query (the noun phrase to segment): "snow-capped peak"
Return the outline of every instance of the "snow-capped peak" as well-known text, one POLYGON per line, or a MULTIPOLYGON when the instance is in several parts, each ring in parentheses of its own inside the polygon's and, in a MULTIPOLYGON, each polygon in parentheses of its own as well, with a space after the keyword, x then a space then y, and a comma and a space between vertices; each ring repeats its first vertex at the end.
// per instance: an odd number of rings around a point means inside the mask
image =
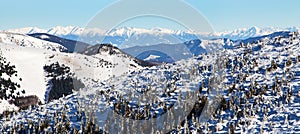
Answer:
POLYGON ((60 26, 56 26, 56 27, 51 28, 48 30, 47 31, 48 34, 57 35, 66 35, 70 34, 79 35, 83 32, 84 29, 76 26, 70 26, 64 27, 60 26))

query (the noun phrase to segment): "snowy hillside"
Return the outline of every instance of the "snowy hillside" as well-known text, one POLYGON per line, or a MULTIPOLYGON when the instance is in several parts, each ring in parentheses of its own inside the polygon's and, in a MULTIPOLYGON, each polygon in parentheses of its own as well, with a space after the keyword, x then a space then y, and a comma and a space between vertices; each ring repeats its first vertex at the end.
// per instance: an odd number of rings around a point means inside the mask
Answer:
MULTIPOLYGON (((129 90, 135 88, 136 92, 141 93, 146 96, 150 94, 147 87, 154 89, 160 93, 156 96, 163 97, 168 109, 169 99, 176 99, 176 88, 183 92, 185 88, 192 90, 199 87, 200 106, 195 104, 195 111, 191 115, 188 121, 181 121, 184 123, 173 128, 170 124, 179 119, 171 113, 169 121, 164 120, 160 125, 156 124, 152 128, 160 130, 161 124, 167 124, 162 128, 169 128, 174 132, 183 132, 226 133, 234 132, 237 133, 263 133, 267 132, 274 133, 299 132, 299 123, 300 118, 299 111, 300 75, 299 71, 300 63, 300 58, 299 54, 300 50, 300 38, 299 33, 288 33, 282 32, 275 35, 266 36, 247 44, 242 43, 235 45, 235 48, 225 50, 219 58, 217 63, 211 62, 215 60, 214 54, 202 55, 192 59, 184 60, 172 64, 164 65, 160 67, 141 71, 136 74, 130 75, 126 78, 119 78, 107 85, 101 88, 95 88, 96 91, 110 89, 113 96, 119 91, 123 98, 127 98, 127 95, 132 96, 129 90), (164 83, 166 87, 176 86, 172 88, 159 92, 159 91, 163 88, 155 82, 164 83), (181 80, 184 80, 184 74, 188 74, 190 78, 186 81, 185 85, 181 85, 181 80), (221 75, 214 76, 216 69, 222 71, 221 75), (208 107, 212 107, 213 111, 209 112, 208 107), (205 106, 201 103, 208 101, 205 106), (164 72, 159 75, 155 72, 164 72), (213 105, 217 102, 218 105, 213 105), (177 79, 177 73, 179 78, 177 79)), ((112 122, 109 127, 103 129, 113 133, 115 130, 122 131, 122 128, 109 129, 114 125, 119 123, 109 116, 107 120, 112 122)), ((145 102, 134 101, 130 103, 141 104, 137 107, 145 109, 149 101, 145 102)), ((152 109, 154 113, 161 113, 152 108, 150 111, 150 118, 152 109)), ((137 128, 137 132, 142 131, 147 129, 137 128)), ((134 96, 127 99, 133 100, 134 96)), ((150 100, 150 106, 156 107, 152 105, 150 100)), ((140 116, 137 111, 136 116, 140 116)), ((116 110, 116 107, 111 108, 116 110)))
POLYGON ((67 52, 67 48, 59 44, 46 41, 32 37, 27 35, 15 33, 4 32, 0 32, 0 43, 10 44, 19 46, 26 47, 38 48, 47 50, 63 52, 67 52))
POLYGON ((236 29, 236 30, 220 32, 208 33, 199 33, 187 31, 177 30, 173 30, 162 28, 145 29, 139 28, 125 27, 113 29, 107 32, 101 29, 93 28, 88 28, 86 29, 78 27, 68 26, 66 27, 58 26, 46 30, 33 27, 34 28, 26 28, 7 30, 7 31, 26 34, 45 33, 57 36, 68 39, 77 40, 91 44, 98 44, 105 43, 114 44, 121 48, 126 48, 136 46, 143 46, 159 44, 176 44, 192 40, 199 39, 206 39, 225 38, 233 40, 237 40, 266 35, 276 32, 283 31, 297 31, 300 29, 296 27, 286 28, 260 28, 256 27, 236 29))
MULTIPOLYGON (((241 41, 231 47, 215 53, 202 54, 198 56, 168 64, 144 68, 100 82, 92 81, 82 90, 50 103, 14 114, 7 118, 0 120, 6 131, 14 132, 40 132, 103 133, 103 131, 113 133, 119 132, 124 133, 160 132, 165 133, 169 132, 176 133, 293 133, 299 132, 300 113, 300 36, 298 32, 281 32, 270 35, 241 41)), ((100 54, 93 55, 83 62, 88 65, 98 66, 88 63, 93 60, 104 58, 119 62, 126 59, 113 60, 110 55, 112 47, 105 46, 95 50, 100 54)), ((77 71, 79 77, 81 72, 85 76, 93 75, 89 72, 77 71)), ((67 64, 71 61, 66 55, 67 59, 60 61, 67 64)), ((85 59, 74 55, 76 60, 85 59)), ((60 56, 54 55, 54 59, 60 56)))
MULTIPOLYGON (((23 80, 20 83, 20 88, 25 90, 24 96, 36 95, 41 102, 44 103, 48 101, 49 94, 53 81, 49 83, 49 81, 53 77, 47 77, 46 71, 44 70, 46 65, 48 66, 52 64, 57 62, 62 65, 69 67, 74 74, 76 78, 80 80, 83 84, 87 86, 96 81, 100 82, 107 79, 125 74, 138 69, 143 68, 132 58, 124 54, 114 53, 116 54, 102 53, 98 53, 94 55, 89 56, 75 53, 63 53, 54 51, 50 51, 46 49, 42 48, 30 47, 25 47, 13 45, 2 43, 0 43, 0 49, 3 55, 11 64, 16 66, 17 75, 23 80)), ((0 102, 0 106, 6 105, 8 109, 5 106, 0 112, 4 110, 9 110, 8 106, 9 107, 13 107, 10 105, 8 105, 6 101, 0 102)))

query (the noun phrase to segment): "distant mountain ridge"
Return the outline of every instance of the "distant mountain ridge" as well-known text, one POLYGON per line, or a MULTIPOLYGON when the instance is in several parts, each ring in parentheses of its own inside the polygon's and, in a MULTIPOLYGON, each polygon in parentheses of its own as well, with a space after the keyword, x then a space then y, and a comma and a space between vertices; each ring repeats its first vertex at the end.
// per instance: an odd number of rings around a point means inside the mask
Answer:
POLYGON ((67 48, 69 53, 70 52, 72 53, 75 52, 82 52, 89 46, 91 45, 88 44, 83 42, 67 39, 56 36, 50 34, 44 33, 36 33, 34 34, 28 34, 29 36, 37 38, 43 40, 51 42, 57 43, 67 48))
POLYGON ((113 44, 121 48, 127 48, 135 46, 161 44, 175 44, 197 39, 207 39, 226 38, 231 40, 235 40, 244 39, 261 36, 267 35, 275 32, 284 31, 299 31, 299 27, 281 28, 270 27, 268 28, 260 28, 256 27, 246 28, 242 28, 234 30, 221 32, 207 33, 195 33, 188 31, 177 30, 173 30, 162 28, 155 28, 149 29, 126 27, 118 28, 110 30, 107 34, 105 30, 94 28, 84 28, 73 26, 67 26, 65 27, 59 26, 48 29, 42 29, 35 27, 22 28, 18 29, 6 30, 12 32, 26 34, 45 33, 57 36, 64 38, 73 40, 77 40, 88 43, 93 45, 96 44, 106 43, 113 44))
POLYGON ((125 52, 131 55, 140 59, 148 61, 147 58, 151 58, 149 56, 153 56, 150 60, 157 62, 167 62, 167 63, 189 58, 206 53, 210 52, 224 49, 229 48, 233 48, 236 42, 228 39, 221 39, 203 40, 195 39, 197 40, 193 40, 182 43, 174 44, 160 44, 148 46, 137 46, 124 49, 122 50, 125 52))

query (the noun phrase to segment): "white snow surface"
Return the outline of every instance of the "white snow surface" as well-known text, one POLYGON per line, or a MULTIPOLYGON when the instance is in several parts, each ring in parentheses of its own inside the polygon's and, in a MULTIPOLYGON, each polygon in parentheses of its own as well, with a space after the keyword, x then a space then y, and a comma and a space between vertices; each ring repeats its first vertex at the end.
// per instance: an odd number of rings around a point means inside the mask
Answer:
POLYGON ((148 57, 143 60, 147 60, 145 61, 153 60, 159 58, 160 58, 160 56, 154 55, 149 55, 148 57))
POLYGON ((45 98, 44 98, 46 90, 46 82, 44 74, 43 66, 47 63, 47 59, 45 58, 46 54, 45 55, 45 50, 41 49, 28 48, 12 46, 10 45, 0 44, 3 55, 11 64, 16 66, 16 70, 18 74, 18 77, 22 78, 22 81, 20 82, 21 88, 25 90, 25 95, 36 95, 43 103, 45 98))

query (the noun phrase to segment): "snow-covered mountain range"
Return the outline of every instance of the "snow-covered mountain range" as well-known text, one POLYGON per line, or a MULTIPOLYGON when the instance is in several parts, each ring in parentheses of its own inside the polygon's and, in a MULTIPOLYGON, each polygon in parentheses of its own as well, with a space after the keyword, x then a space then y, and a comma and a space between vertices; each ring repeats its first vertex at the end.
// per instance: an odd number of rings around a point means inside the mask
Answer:
MULTIPOLYGON (((208 33, 210 34, 203 35, 203 37, 208 39, 215 38, 227 38, 233 40, 241 40, 253 37, 255 37, 272 34, 272 33, 277 32, 284 31, 288 31, 292 32, 299 31, 300 29, 299 27, 280 28, 273 27, 269 27, 261 28, 254 26, 255 27, 247 28, 241 28, 233 30, 231 30, 220 32, 208 33)), ((200 36, 201 38, 201 35, 200 36)))
POLYGON ((200 33, 188 31, 177 30, 173 30, 162 28, 145 29, 141 28, 124 27, 120 28, 113 29, 108 32, 102 29, 94 28, 83 28, 71 26, 63 27, 59 26, 48 29, 42 29, 34 27, 30 27, 17 29, 8 30, 6 31, 25 34, 45 33, 57 36, 68 39, 77 40, 91 44, 108 43, 113 44, 121 48, 126 48, 136 46, 140 46, 160 44, 176 44, 192 40, 199 39, 204 39, 225 38, 233 40, 245 39, 247 38, 260 36, 270 34, 275 32, 284 31, 297 31, 300 29, 296 27, 286 28, 272 28, 274 27, 266 28, 260 28, 256 27, 236 29, 236 30, 220 32, 208 33, 200 33))

